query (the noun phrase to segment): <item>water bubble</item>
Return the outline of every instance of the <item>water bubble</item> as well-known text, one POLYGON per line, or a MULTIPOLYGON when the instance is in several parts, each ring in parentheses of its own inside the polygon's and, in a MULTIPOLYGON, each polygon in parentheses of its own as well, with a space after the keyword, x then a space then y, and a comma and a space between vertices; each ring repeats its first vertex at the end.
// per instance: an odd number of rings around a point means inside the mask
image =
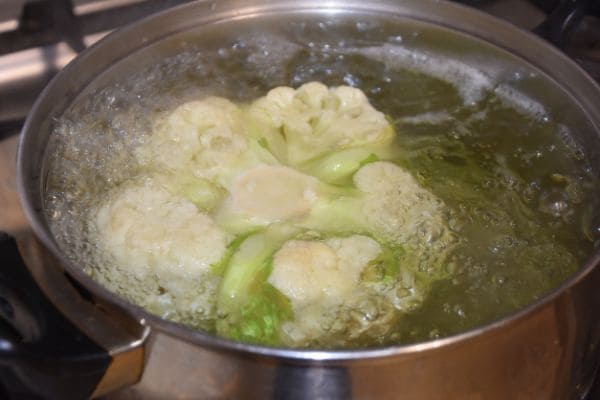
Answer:
POLYGON ((358 87, 360 84, 360 79, 349 73, 346 73, 343 78, 343 82, 348 85, 354 87, 358 87))
POLYGON ((379 316, 379 311, 376 305, 373 301, 367 300, 361 303, 359 307, 365 319, 369 321, 373 321, 375 319, 379 316))
POLYGON ((440 333, 439 329, 434 329, 430 331, 428 336, 429 336, 430 339, 436 339, 440 338, 440 333))
POLYGON ((560 183, 566 183, 567 181, 566 177, 562 174, 557 173, 553 173, 550 177, 553 182, 560 183))
POLYGON ((534 201, 535 198, 537 193, 537 189, 531 185, 527 185, 523 191, 522 193, 523 197, 526 202, 530 202, 534 201))
POLYGON ((581 161, 585 159, 585 155, 584 151, 580 148, 579 147, 573 150, 573 156, 576 160, 581 161))
POLYGON ((496 244, 496 245, 489 246, 488 249, 491 253, 496 254, 500 253, 502 251, 502 247, 500 245, 496 244))
POLYGON ((565 192, 561 190, 556 189, 542 193, 539 202, 539 211, 558 217, 563 216, 567 214, 571 211, 566 196, 565 192))
POLYGON ((411 292, 409 289, 402 286, 401 286, 396 289, 396 296, 399 300, 400 299, 410 296, 411 292))
POLYGON ((361 21, 357 21, 356 24, 356 28, 361 32, 366 30, 369 28, 369 24, 367 22, 361 21))
POLYGON ((455 314, 462 318, 465 318, 466 314, 464 308, 458 304, 454 306, 453 310, 455 314))

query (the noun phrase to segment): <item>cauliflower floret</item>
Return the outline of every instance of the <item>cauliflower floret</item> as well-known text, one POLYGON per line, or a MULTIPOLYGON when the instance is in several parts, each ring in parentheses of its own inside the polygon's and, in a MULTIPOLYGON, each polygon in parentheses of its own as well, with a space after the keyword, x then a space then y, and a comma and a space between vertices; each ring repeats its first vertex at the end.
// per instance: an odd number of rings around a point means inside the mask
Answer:
POLYGON ((342 294, 354 283, 350 276, 345 276, 344 271, 340 269, 335 251, 322 242, 294 240, 285 243, 279 251, 274 255, 273 270, 267 281, 290 299, 294 308, 299 308, 322 297, 336 297, 342 294))
POLYGON ((205 178, 226 187, 238 171, 260 163, 257 153, 250 150, 250 145, 246 136, 240 108, 228 100, 217 97, 209 97, 199 101, 192 101, 179 106, 171 113, 157 122, 153 133, 146 144, 137 149, 136 155, 141 164, 168 170, 191 172, 198 177, 205 178))
POLYGON ((225 253, 230 237, 213 223, 209 216, 199 211, 195 205, 186 200, 175 197, 151 178, 147 178, 140 182, 132 182, 124 187, 116 189, 103 203, 96 212, 92 223, 98 239, 98 246, 112 258, 111 267, 106 269, 101 275, 106 282, 125 296, 135 299, 137 303, 160 312, 172 305, 187 312, 206 306, 211 291, 215 292, 217 283, 210 275, 210 266, 220 261, 225 253))
POLYGON ((290 165, 298 165, 322 154, 346 148, 374 144, 388 144, 393 140, 394 132, 384 114, 374 109, 369 103, 367 98, 361 90, 345 86, 329 89, 321 83, 312 82, 303 85, 295 91, 287 87, 280 87, 272 90, 264 97, 252 104, 248 114, 257 121, 261 132, 271 147, 281 158, 284 153, 290 165))
POLYGON ((324 241, 296 240, 291 240, 285 243, 275 254, 273 260, 273 269, 267 281, 289 298, 294 309, 298 310, 310 303, 326 298, 336 301, 343 301, 343 296, 358 284, 361 272, 367 265, 381 253, 381 246, 374 240, 366 236, 355 235, 345 238, 331 238, 324 241))
POLYGON ((298 310, 311 303, 324 299, 336 302, 343 301, 343 296, 358 284, 361 272, 368 264, 380 254, 381 248, 377 242, 366 236, 355 235, 347 238, 332 238, 324 241, 304 240, 291 240, 285 243, 275 254, 273 260, 273 269, 267 281, 290 299, 294 309, 298 310))
POLYGON ((419 185, 411 174, 394 164, 387 162, 375 162, 364 166, 356 172, 353 178, 356 187, 363 192, 362 213, 371 232, 389 241, 408 247, 410 251, 402 257, 401 262, 407 265, 412 265, 414 269, 431 274, 431 276, 443 276, 445 272, 444 263, 448 256, 458 243, 458 238, 448 227, 448 210, 441 199, 419 185))
POLYGON ((379 259, 382 253, 382 249, 379 243, 367 236, 355 235, 348 237, 334 237, 322 241, 312 240, 289 240, 274 255, 273 268, 267 281, 288 298, 294 311, 294 319, 282 323, 280 335, 284 343, 292 346, 312 344, 329 346, 368 337, 372 339, 383 338, 393 327, 393 321, 397 316, 392 302, 387 299, 388 294, 375 292, 374 288, 361 281, 361 275, 367 266, 379 259))
POLYGON ((411 174, 391 162, 375 162, 366 165, 359 169, 353 178, 356 187, 364 193, 363 212, 368 222, 375 230, 393 241, 404 244, 416 244, 436 240, 445 230, 444 204, 441 200, 418 184, 411 174))
POLYGON ((212 221, 210 217, 198 211, 195 205, 185 200, 173 197, 168 191, 154 185, 150 179, 141 184, 127 186, 99 210, 96 217, 96 225, 102 241, 123 267, 130 268, 140 279, 149 273, 167 277, 173 276, 191 278, 207 270, 210 265, 219 261, 224 253, 228 238, 212 221))

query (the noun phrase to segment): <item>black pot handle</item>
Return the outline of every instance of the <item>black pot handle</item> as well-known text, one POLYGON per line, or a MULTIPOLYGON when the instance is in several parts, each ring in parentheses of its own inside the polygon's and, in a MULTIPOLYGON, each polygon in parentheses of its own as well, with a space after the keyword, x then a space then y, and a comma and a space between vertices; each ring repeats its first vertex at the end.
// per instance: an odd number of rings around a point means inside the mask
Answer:
POLYGON ((581 21, 591 8, 592 0, 562 0, 545 20, 533 30, 537 34, 559 48, 564 48, 568 43, 570 33, 581 21))
POLYGON ((59 311, 40 288, 22 259, 15 239, 0 231, 0 256, 2 260, 0 272, 0 381, 7 393, 0 392, 1 398, 30 399, 86 399, 96 394, 99 385, 105 378, 114 358, 107 349, 85 334, 59 311))

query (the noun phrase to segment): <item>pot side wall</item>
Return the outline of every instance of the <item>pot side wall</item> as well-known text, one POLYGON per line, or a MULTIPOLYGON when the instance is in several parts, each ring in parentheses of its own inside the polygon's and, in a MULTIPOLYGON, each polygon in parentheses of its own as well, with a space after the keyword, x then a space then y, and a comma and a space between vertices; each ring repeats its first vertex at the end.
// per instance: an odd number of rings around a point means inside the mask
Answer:
POLYGON ((593 379, 600 335, 599 321, 594 316, 593 310, 600 306, 600 296, 589 292, 600 285, 600 269, 596 268, 589 277, 538 310, 488 332, 476 335, 465 341, 423 351, 372 360, 357 360, 324 366, 316 362, 310 366, 297 363, 204 349, 161 332, 154 332, 148 344, 149 355, 142 381, 113 395, 115 399, 157 399, 172 398, 213 399, 264 399, 273 398, 302 399, 432 399, 503 400, 507 399, 558 400, 583 399, 593 379))

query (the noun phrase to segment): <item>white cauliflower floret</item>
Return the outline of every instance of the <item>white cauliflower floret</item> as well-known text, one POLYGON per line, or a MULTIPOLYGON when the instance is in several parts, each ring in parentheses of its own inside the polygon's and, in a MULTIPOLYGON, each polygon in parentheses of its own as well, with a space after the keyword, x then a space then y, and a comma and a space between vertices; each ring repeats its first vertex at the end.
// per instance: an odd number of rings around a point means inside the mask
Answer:
POLYGON ((258 121, 259 134, 264 136, 274 153, 281 159, 285 156, 289 165, 297 165, 323 154, 346 148, 375 144, 383 145, 388 144, 393 140, 393 129, 384 114, 374 109, 369 103, 367 98, 361 90, 345 86, 330 89, 320 83, 312 82, 303 85, 296 90, 286 87, 279 87, 272 90, 264 97, 252 104, 249 111, 250 117, 258 121))
POLYGON ((322 242, 294 240, 287 242, 275 253, 273 263, 273 270, 267 281, 285 295, 291 302, 293 307, 297 309, 322 297, 333 296, 337 297, 352 285, 352 279, 344 274, 343 270, 339 269, 338 260, 335 251, 322 242))
POLYGON ((124 187, 118 188, 102 204, 95 214, 92 225, 97 233, 98 245, 112 257, 114 265, 105 271, 103 278, 113 287, 126 296, 148 307, 161 309, 161 301, 165 307, 172 303, 175 308, 200 307, 202 302, 207 303, 208 292, 215 290, 216 282, 210 275, 210 266, 220 261, 225 253, 230 237, 213 223, 209 216, 199 211, 196 206, 188 201, 174 196, 151 178, 147 178, 140 182, 132 182, 124 187))
POLYGON ((419 185, 412 175, 395 164, 387 162, 375 162, 364 166, 356 172, 353 178, 356 187, 363 193, 362 212, 367 225, 372 233, 390 242, 406 246, 410 251, 399 260, 404 264, 412 265, 414 269, 437 276, 443 276, 445 272, 444 264, 449 254, 458 243, 458 238, 448 227, 448 211, 441 199, 419 185))
POLYGON ((191 278, 207 270, 210 265, 219 261, 223 255, 227 244, 227 235, 218 228, 207 215, 198 211, 195 205, 187 201, 174 197, 168 191, 156 186, 149 180, 140 185, 131 185, 120 190, 116 198, 112 198, 97 212, 96 225, 102 241, 121 264, 135 272, 138 277, 142 277, 150 273, 168 277, 175 276, 191 278))
POLYGON ((374 239, 360 235, 354 235, 346 238, 334 237, 323 241, 311 240, 289 240, 275 254, 273 260, 273 269, 267 281, 290 300, 294 313, 294 319, 284 322, 281 327, 281 337, 286 344, 295 346, 302 343, 329 344, 347 340, 355 340, 361 337, 380 338, 393 328, 392 321, 396 318, 393 304, 386 299, 386 294, 375 292, 361 281, 361 275, 367 266, 379 258, 383 249, 374 239))
POLYGON ((394 164, 387 162, 375 162, 366 165, 359 169, 353 178, 356 187, 364 193, 363 212, 368 223, 374 230, 387 238, 402 244, 414 244, 430 242, 437 239, 445 229, 444 212, 444 203, 434 195, 419 185, 411 174, 394 164))
POLYGON ((136 155, 141 164, 168 170, 190 172, 198 177, 205 178, 226 187, 237 172, 261 162, 256 153, 250 150, 250 144, 247 139, 240 108, 228 100, 217 97, 209 97, 199 101, 191 101, 180 106, 156 123, 154 131, 145 145, 137 149, 136 155))
POLYGON ((369 262, 377 257, 381 251, 380 245, 370 237, 356 235, 345 238, 334 238, 323 241, 291 240, 287 242, 275 253, 273 261, 273 269, 268 279, 270 283, 290 299, 294 309, 299 309, 306 305, 320 300, 333 299, 337 301, 343 301, 343 296, 350 290, 357 285, 361 272, 369 262))

